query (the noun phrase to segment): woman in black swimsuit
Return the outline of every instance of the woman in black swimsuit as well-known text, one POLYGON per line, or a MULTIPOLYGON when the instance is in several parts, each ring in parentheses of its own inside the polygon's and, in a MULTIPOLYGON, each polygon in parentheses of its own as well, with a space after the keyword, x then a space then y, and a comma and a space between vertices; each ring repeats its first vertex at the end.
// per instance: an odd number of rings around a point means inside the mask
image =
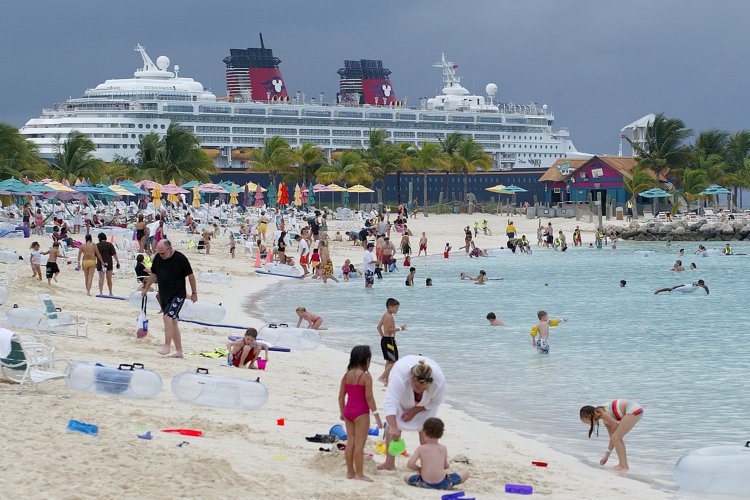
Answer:
POLYGON ((145 239, 146 233, 146 224, 144 220, 143 214, 139 214, 138 218, 138 222, 136 224, 136 238, 139 244, 139 252, 142 253, 144 252, 145 239))

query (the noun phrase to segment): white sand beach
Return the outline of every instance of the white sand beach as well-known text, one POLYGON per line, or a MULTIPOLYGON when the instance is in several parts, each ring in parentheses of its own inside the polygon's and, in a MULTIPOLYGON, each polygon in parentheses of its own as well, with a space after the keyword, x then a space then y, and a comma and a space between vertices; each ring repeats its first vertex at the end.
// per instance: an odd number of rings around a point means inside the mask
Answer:
MULTIPOLYGON (((3 452, 0 461, 0 497, 37 499, 164 498, 260 498, 309 499, 438 498, 441 493, 407 486, 401 478, 407 471, 403 457, 397 460, 398 472, 375 470, 382 457, 365 458, 365 473, 375 480, 371 484, 345 479, 344 454, 333 445, 306 442, 305 437, 327 432, 338 420, 337 390, 348 361, 348 354, 322 346, 314 351, 272 352, 266 371, 245 370, 226 367, 224 358, 214 359, 186 355, 184 359, 163 358, 156 352, 164 340, 160 316, 150 313, 150 335, 143 339, 135 339, 136 310, 128 302, 90 297, 85 295, 82 273, 74 270, 75 265, 62 264, 59 284, 33 281, 27 258, 30 241, 49 242, 47 236, 34 236, 30 239, 0 239, 0 248, 15 250, 27 260, 14 266, 18 279, 9 285, 10 297, 3 310, 14 305, 40 308, 39 293, 50 293, 60 308, 87 312, 91 317, 88 338, 54 337, 59 359, 88 360, 111 364, 139 362, 160 374, 165 386, 156 399, 137 400, 77 392, 68 397, 63 381, 49 381, 18 395, 18 385, 0 382, 0 406, 4 412, 3 452), (208 368, 212 374, 252 379, 259 376, 271 395, 266 405, 252 412, 188 405, 175 398, 168 385, 179 372, 193 371, 198 367, 208 368), (100 426, 96 437, 65 431, 70 418, 100 426), (204 437, 187 437, 159 432, 172 427, 202 430, 204 437), (139 439, 135 436, 151 430, 153 440, 139 439)), ((505 483, 533 485, 535 494, 557 499, 667 498, 670 494, 601 467, 590 467, 572 457, 551 449, 548 443, 528 439, 478 420, 445 404, 438 414, 446 423, 444 442, 452 458, 468 458, 469 463, 454 463, 456 469, 468 469, 472 476, 459 490, 480 499, 505 497, 505 483), (548 468, 532 467, 532 460, 549 462, 548 468)), ((186 249, 187 235, 170 236, 176 248, 187 255, 195 271, 229 272, 234 279, 229 285, 197 283, 201 300, 220 302, 227 308, 226 324, 261 327, 262 319, 250 316, 254 296, 275 292, 279 278, 254 274, 253 256, 239 252, 233 261, 224 246, 227 237, 218 238, 209 256, 186 249)), ((428 233, 430 254, 441 252, 447 241, 456 249, 463 244, 462 227, 484 217, 480 214, 428 216, 409 220, 414 248, 422 231, 428 233)), ((183 341, 186 353, 209 351, 226 344, 226 336, 242 332, 182 323, 183 341)), ((476 239, 480 247, 498 247, 505 242, 505 216, 487 215, 494 237, 481 235, 476 239)), ((345 242, 332 244, 333 263, 340 266, 347 257, 360 264, 362 249, 345 242)), ((593 224, 553 218, 553 226, 563 230, 572 244, 571 231, 578 223, 584 231, 584 245, 593 241, 593 224)), ((278 311, 264 311, 265 315, 291 321, 296 304, 281 295, 278 311)), ((534 243, 538 221, 514 217, 517 229, 534 243)), ((133 279, 115 280, 114 295, 127 296, 135 289, 133 279)), ((330 224, 329 235, 360 226, 353 221, 330 224)), ((385 391, 378 383, 374 394, 379 406, 383 402, 385 391)), ((417 435, 406 433, 407 446, 412 449, 417 444, 417 435)), ((372 371, 375 378, 383 371, 375 355, 372 371)), ((374 454, 376 438, 370 437, 365 450, 374 454)), ((297 256, 295 244, 289 254, 297 256)))

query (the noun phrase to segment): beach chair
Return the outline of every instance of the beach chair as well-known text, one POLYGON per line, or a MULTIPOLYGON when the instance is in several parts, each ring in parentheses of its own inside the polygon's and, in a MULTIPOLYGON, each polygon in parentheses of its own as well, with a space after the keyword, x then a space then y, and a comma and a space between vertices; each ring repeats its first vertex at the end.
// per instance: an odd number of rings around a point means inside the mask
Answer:
POLYGON ((714 213, 713 209, 708 208, 704 208, 704 218, 708 221, 715 222, 719 220, 719 217, 714 213))
POLYGON ((43 315, 36 330, 50 334, 56 333, 63 334, 67 332, 68 328, 75 327, 75 337, 87 337, 88 331, 89 317, 85 313, 76 311, 63 311, 56 307, 51 297, 47 294, 39 294, 44 306, 43 315), (83 335, 81 335, 81 329, 83 329, 83 335))
POLYGON ((0 359, 0 373, 4 379, 20 384, 19 395, 23 392, 24 384, 31 383, 35 390, 40 383, 48 380, 65 379, 69 372, 69 363, 64 360, 55 360, 55 349, 51 339, 39 336, 13 334, 11 341, 11 352, 5 357, 0 359), (55 364, 65 364, 63 371, 55 370, 55 364))
POLYGON ((654 215, 651 211, 644 210, 643 213, 643 217, 645 221, 653 221, 656 219, 654 215))

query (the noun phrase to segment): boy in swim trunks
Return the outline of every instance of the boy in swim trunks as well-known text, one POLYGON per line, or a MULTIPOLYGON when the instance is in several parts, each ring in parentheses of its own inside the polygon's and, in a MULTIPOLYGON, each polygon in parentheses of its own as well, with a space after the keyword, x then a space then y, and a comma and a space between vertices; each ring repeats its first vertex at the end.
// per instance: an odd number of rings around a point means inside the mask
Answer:
POLYGON ((406 324, 397 327, 395 323, 394 315, 399 311, 400 302, 394 298, 388 298, 386 302, 386 311, 381 318, 377 326, 377 330, 381 337, 381 348, 386 364, 384 372, 378 380, 382 382, 387 386, 389 374, 395 363, 399 358, 395 335, 397 331, 406 331, 406 324))
MULTIPOLYGON (((541 310, 537 312, 538 319, 538 323, 531 329, 532 345, 540 354, 549 354, 549 345, 548 341, 549 335, 549 326, 556 326, 562 321, 558 319, 549 320, 548 315, 545 311, 541 310)), ((566 317, 561 320, 566 321, 566 317)))
POLYGON ((410 485, 428 489, 449 490, 454 486, 465 482, 469 477, 469 471, 450 473, 445 472, 449 467, 447 452, 447 448, 438 442, 444 432, 444 423, 440 419, 433 417, 425 420, 422 431, 425 442, 416 448, 408 462, 407 467, 418 474, 404 475, 404 481, 410 485))
POLYGON ((420 239, 419 242, 419 247, 418 256, 421 256, 422 252, 424 251, 425 256, 427 256, 427 240, 426 233, 424 232, 423 231, 420 239))
POLYGON ((231 342, 226 345, 229 352, 229 359, 234 367, 244 367, 246 364, 248 369, 256 369, 255 362, 261 351, 265 351, 265 360, 268 361, 268 345, 257 341, 258 331, 251 327, 246 330, 244 337, 236 341, 231 342))
POLYGON ((59 251, 60 243, 56 241, 49 250, 40 253, 43 255, 49 255, 45 273, 49 284, 51 284, 51 280, 54 279, 57 283, 57 276, 60 272, 59 265, 58 267, 57 260, 59 255, 59 251))

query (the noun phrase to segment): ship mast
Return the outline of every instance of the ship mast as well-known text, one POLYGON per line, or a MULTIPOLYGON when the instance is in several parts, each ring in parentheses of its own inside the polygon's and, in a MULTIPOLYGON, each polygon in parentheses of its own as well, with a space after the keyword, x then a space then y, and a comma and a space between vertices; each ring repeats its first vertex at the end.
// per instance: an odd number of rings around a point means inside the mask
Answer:
POLYGON ((140 53, 143 60, 144 65, 141 71, 156 71, 157 69, 156 65, 155 65, 146 52, 145 47, 140 44, 137 44, 134 50, 140 53))

